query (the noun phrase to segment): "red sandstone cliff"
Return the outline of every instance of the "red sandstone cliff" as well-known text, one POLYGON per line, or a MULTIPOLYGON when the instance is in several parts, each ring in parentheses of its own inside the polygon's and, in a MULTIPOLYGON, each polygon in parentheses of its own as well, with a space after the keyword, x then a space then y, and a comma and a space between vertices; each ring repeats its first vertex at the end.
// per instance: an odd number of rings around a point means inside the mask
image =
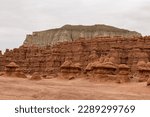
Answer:
POLYGON ((26 72, 27 73, 39 72, 44 73, 52 73, 60 71, 60 66, 65 62, 66 58, 71 58, 73 63, 79 63, 84 70, 88 64, 92 61, 96 60, 103 56, 106 56, 110 58, 116 58, 112 60, 116 62, 116 64, 125 64, 129 66, 133 73, 136 69, 136 66, 138 62, 139 61, 143 61, 148 62, 150 59, 150 37, 134 37, 130 38, 120 37, 98 37, 90 40, 87 40, 83 38, 77 40, 73 42, 63 42, 55 45, 51 47, 49 46, 45 47, 27 46, 21 46, 20 48, 16 48, 12 50, 7 49, 4 55, 0 55, 0 71, 4 70, 5 66, 6 65, 12 61, 16 62, 20 67, 22 71, 26 72))

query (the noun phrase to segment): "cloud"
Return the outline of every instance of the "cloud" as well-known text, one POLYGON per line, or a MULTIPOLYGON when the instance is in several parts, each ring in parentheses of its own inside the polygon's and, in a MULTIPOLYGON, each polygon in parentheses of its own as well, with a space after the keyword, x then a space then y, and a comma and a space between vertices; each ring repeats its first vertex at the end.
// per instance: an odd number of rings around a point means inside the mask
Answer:
POLYGON ((63 26, 65 24, 84 24, 88 25, 99 24, 106 24, 111 25, 122 28, 126 28, 130 30, 135 30, 140 32, 145 35, 150 34, 150 17, 149 13, 150 9, 150 4, 149 0, 1 0, 0 3, 0 49, 4 50, 6 48, 12 48, 20 46, 23 42, 25 38, 26 34, 33 32, 33 31, 42 30, 59 27, 63 26))

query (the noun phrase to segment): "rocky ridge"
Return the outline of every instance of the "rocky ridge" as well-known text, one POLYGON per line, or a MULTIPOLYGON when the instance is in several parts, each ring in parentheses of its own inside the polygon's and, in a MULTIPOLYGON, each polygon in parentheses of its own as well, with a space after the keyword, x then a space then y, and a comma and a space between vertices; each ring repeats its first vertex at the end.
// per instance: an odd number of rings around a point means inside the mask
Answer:
POLYGON ((94 25, 90 26, 76 25, 64 25, 63 27, 59 28, 42 31, 37 32, 33 32, 32 35, 27 35, 25 41, 24 40, 24 45, 32 45, 43 46, 52 45, 56 44, 60 42, 68 41, 70 42, 80 38, 91 39, 96 37, 105 36, 112 36, 110 37, 117 36, 130 37, 134 37, 141 36, 141 34, 137 32, 133 31, 126 30, 124 29, 120 29, 112 26, 104 25, 94 25))

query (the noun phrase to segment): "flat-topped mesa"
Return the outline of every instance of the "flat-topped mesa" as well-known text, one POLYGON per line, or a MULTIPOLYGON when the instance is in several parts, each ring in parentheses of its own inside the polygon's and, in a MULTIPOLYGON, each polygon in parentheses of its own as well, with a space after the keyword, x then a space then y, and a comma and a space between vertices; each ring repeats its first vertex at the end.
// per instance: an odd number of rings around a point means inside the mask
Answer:
POLYGON ((69 42, 72 41, 79 39, 79 38, 92 39, 96 37, 105 36, 115 36, 130 37, 137 37, 141 36, 141 34, 137 32, 133 31, 125 30, 126 29, 121 29, 114 27, 106 25, 94 25, 90 26, 76 25, 66 25, 60 28, 52 29, 43 31, 33 32, 33 34, 31 35, 27 35, 25 41, 24 40, 24 45, 29 45, 29 46, 33 45, 42 46, 52 45, 56 44, 60 42, 69 41, 69 42))

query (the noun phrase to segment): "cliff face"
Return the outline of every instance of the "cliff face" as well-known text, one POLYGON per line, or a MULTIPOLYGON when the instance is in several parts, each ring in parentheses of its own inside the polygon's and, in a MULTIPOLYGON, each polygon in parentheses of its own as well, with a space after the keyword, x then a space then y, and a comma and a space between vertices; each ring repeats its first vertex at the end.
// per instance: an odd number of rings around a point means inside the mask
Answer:
POLYGON ((57 44, 51 47, 51 46, 44 47, 28 46, 22 46, 18 48, 16 48, 12 50, 7 49, 5 53, 2 55, 0 55, 0 71, 4 71, 6 65, 13 61, 14 62, 19 65, 21 70, 26 73, 31 73, 31 74, 35 72, 46 73, 58 73, 60 70, 61 65, 69 58, 71 58, 72 64, 77 63, 81 64, 82 68, 85 69, 87 65, 94 61, 94 62, 98 60, 101 61, 100 58, 105 58, 107 63, 110 60, 119 65, 120 64, 124 64, 128 65, 131 69, 132 73, 137 70, 137 64, 139 61, 143 61, 146 63, 150 61, 150 36, 148 37, 134 37, 130 38, 120 37, 99 37, 92 39, 86 40, 88 39, 79 39, 73 42, 63 42, 59 44, 57 44))
POLYGON ((44 31, 34 32, 33 33, 32 35, 27 35, 25 41, 24 40, 24 45, 35 45, 40 46, 53 45, 60 42, 69 41, 69 42, 81 38, 91 39, 96 37, 105 36, 111 36, 109 37, 117 36, 130 37, 134 37, 141 36, 141 34, 137 32, 133 31, 126 30, 124 29, 120 29, 115 27, 104 25, 95 25, 91 26, 73 25, 66 25, 60 28, 47 30, 44 31))

